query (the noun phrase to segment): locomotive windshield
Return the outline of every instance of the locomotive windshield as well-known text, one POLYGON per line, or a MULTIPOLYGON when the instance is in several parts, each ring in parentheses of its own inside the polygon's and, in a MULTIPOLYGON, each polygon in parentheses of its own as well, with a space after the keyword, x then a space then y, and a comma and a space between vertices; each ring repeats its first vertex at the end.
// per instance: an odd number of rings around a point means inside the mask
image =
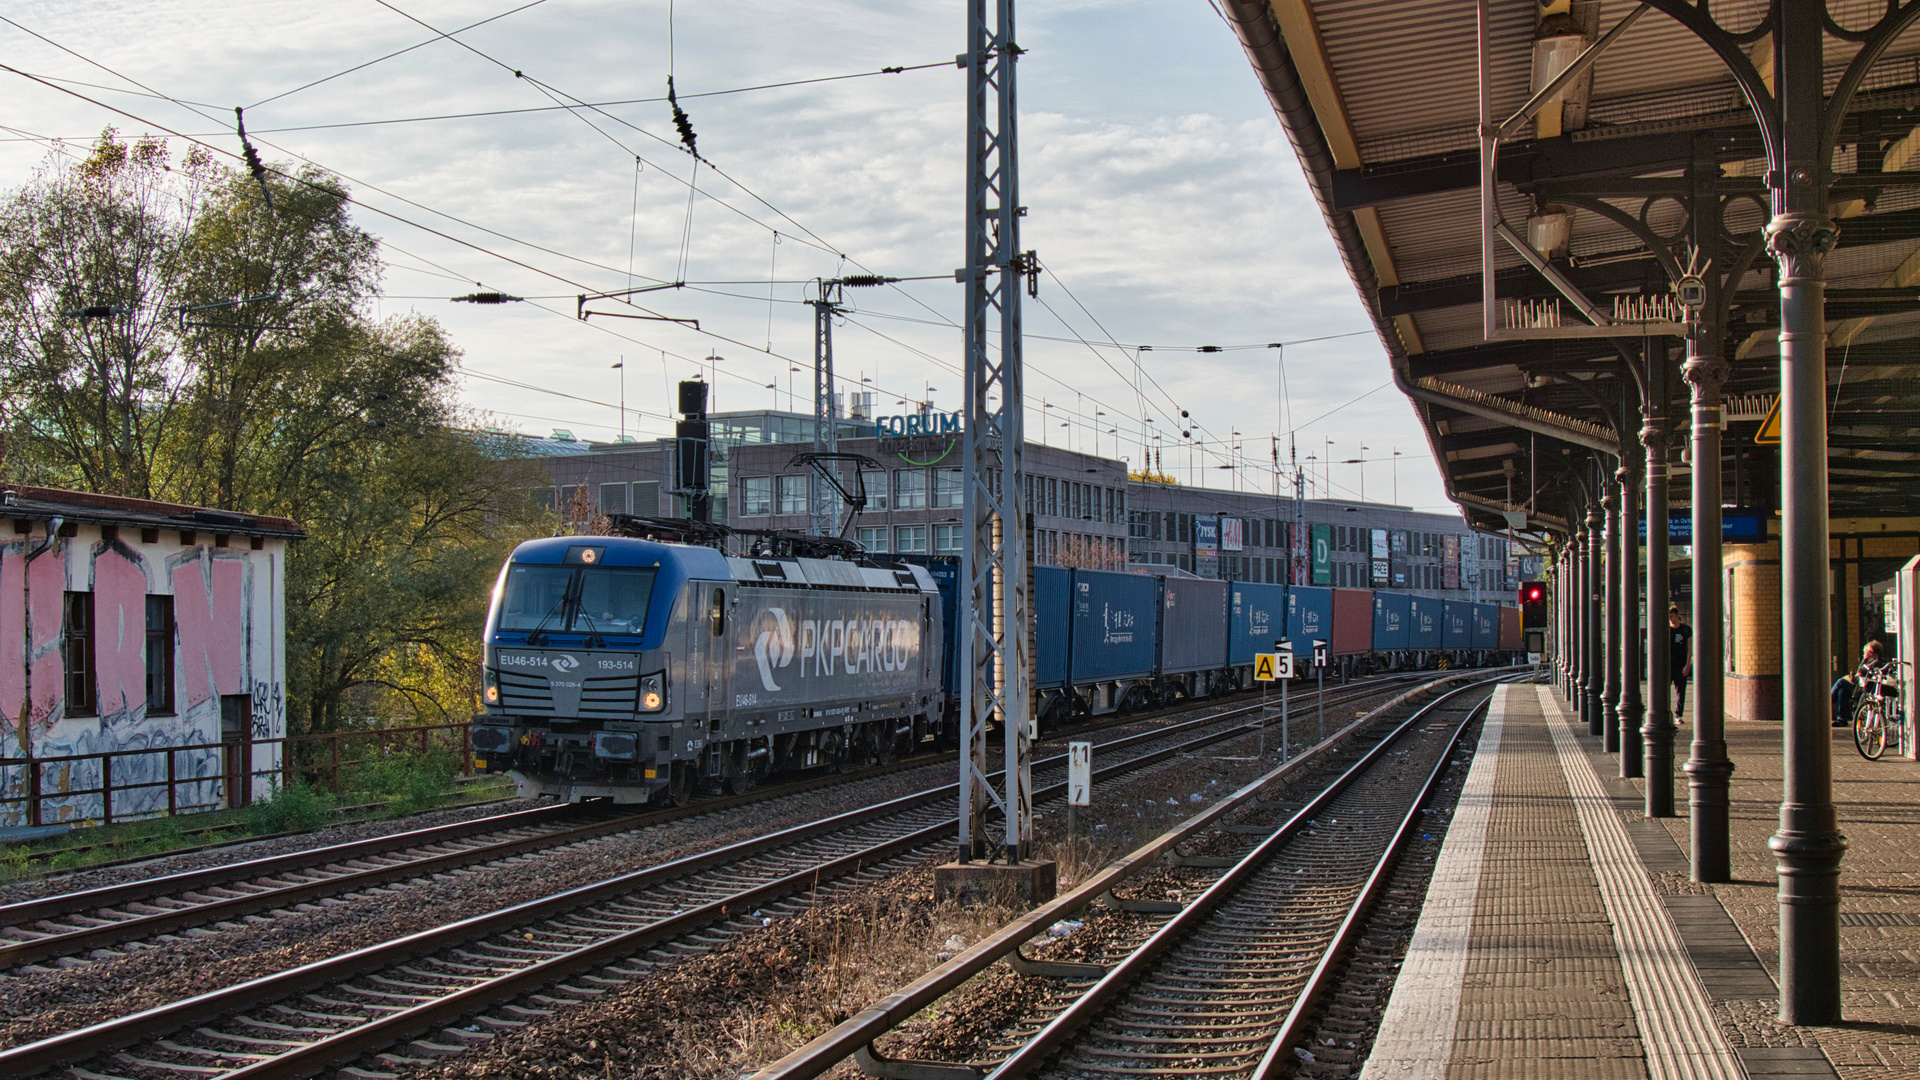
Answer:
POLYGON ((656 571, 650 568, 640 569, 516 564, 509 569, 497 624, 498 631, 515 632, 602 633, 641 634, 645 627, 648 605, 656 571))

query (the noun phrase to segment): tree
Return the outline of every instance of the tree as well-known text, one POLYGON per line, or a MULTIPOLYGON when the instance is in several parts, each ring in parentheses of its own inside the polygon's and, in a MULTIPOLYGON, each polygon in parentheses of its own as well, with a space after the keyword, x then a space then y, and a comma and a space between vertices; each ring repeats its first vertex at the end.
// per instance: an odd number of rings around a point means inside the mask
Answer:
POLYGON ((122 142, 109 130, 80 162, 55 159, 0 203, 0 380, 13 476, 33 482, 292 517, 308 532, 289 552, 287 577, 289 709, 296 730, 328 731, 354 717, 466 715, 474 705, 488 583, 513 542, 552 525, 530 494, 540 481, 515 459, 513 436, 488 435, 456 406, 452 384, 459 353, 433 321, 412 315, 377 321, 368 314, 381 275, 377 239, 352 224, 346 187, 320 169, 270 171, 272 210, 254 179, 191 153, 176 164, 161 141, 122 142))

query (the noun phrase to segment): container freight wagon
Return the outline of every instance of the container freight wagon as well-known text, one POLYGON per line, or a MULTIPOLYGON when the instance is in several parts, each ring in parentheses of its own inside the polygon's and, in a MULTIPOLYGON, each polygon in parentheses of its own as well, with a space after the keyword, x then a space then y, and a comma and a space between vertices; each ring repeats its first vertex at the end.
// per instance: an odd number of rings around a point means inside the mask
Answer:
POLYGON ((1524 637, 1521 612, 1519 608, 1502 606, 1499 610, 1499 650, 1517 659, 1524 650, 1524 637))
POLYGON ((1409 662, 1412 597, 1407 594, 1377 591, 1373 595, 1372 645, 1378 666, 1389 671, 1414 666, 1409 662))
POLYGON ((1289 586, 1287 597, 1287 637, 1291 642, 1296 661, 1296 672, 1304 675, 1310 666, 1312 658, 1312 643, 1314 639, 1330 640, 1334 627, 1333 590, 1324 587, 1304 586, 1289 586))
MULTIPOLYGON (((1068 653, 1068 678, 1083 713, 1111 713, 1124 705, 1136 681, 1152 677, 1159 643, 1154 620, 1161 599, 1157 580, 1111 571, 1073 571, 1073 636, 1068 653)), ((1228 632, 1223 620, 1221 636, 1228 632)))
MULTIPOLYGON (((1473 605, 1466 601, 1442 601, 1441 631, 1442 637, 1441 646, 1448 652, 1463 653, 1473 648, 1473 605)), ((1456 663, 1461 659, 1456 656, 1456 663)))
MULTIPOLYGON (((1040 707, 1034 715, 1044 717, 1050 691, 1056 699, 1068 684, 1068 663, 1070 632, 1070 571, 1059 567, 1037 566, 1033 568, 1032 586, 1029 601, 1033 614, 1032 656, 1034 688, 1041 693, 1040 707)), ((958 697, 959 687, 957 682, 950 684, 950 692, 958 697)), ((953 620, 957 623, 960 610, 956 603, 953 620)))
POLYGON ((1350 677, 1363 667, 1372 648, 1373 594, 1371 590, 1336 588, 1332 590, 1333 612, 1333 631, 1329 638, 1332 667, 1343 678, 1350 677))
POLYGON ((1472 649, 1485 654, 1491 654, 1498 649, 1498 606, 1491 604, 1471 604, 1472 630, 1472 649))
POLYGON ((1235 581, 1231 586, 1230 605, 1229 663, 1237 672, 1244 668, 1250 673, 1255 654, 1272 652, 1276 641, 1287 636, 1287 589, 1284 585, 1235 581))
MULTIPOLYGON (((1208 697, 1231 688, 1229 657, 1229 583, 1222 581, 1165 577, 1147 580, 1160 583, 1161 594, 1157 690, 1161 700, 1208 697)), ((1134 575, 1115 575, 1137 579, 1134 575)))
POLYGON ((1435 598, 1408 596, 1408 649, 1412 653, 1415 666, 1426 667, 1433 655, 1443 648, 1443 634, 1442 627, 1445 602, 1435 598))

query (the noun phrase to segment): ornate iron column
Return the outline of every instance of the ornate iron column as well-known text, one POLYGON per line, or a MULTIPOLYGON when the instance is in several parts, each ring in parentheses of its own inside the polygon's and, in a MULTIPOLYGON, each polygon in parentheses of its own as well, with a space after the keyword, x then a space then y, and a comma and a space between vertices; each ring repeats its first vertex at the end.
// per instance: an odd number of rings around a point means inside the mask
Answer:
POLYGON ((1582 703, 1591 736, 1602 736, 1606 733, 1605 715, 1601 700, 1604 647, 1604 593, 1601 576, 1601 508, 1598 502, 1589 502, 1587 514, 1586 556, 1583 569, 1583 690, 1582 703))
POLYGON ((1599 630, 1601 649, 1599 660, 1605 749, 1610 753, 1620 753, 1622 739, 1619 716, 1621 637, 1620 543, 1619 514, 1621 494, 1618 482, 1609 477, 1603 481, 1601 501, 1604 531, 1601 550, 1599 588, 1602 606, 1602 621, 1599 630))
MULTIPOLYGON (((1686 770, 1689 785, 1691 877, 1699 882, 1725 882, 1730 879, 1729 790, 1733 765, 1728 758, 1724 729, 1724 649, 1721 568, 1722 532, 1721 389, 1730 370, 1720 356, 1721 334, 1718 318, 1703 317, 1688 341, 1689 356, 1682 371, 1691 388, 1691 454, 1693 658, 1693 736, 1686 770)), ((1706 311, 1717 310, 1711 298, 1706 311)))
POLYGON ((1780 351, 1782 636, 1784 777, 1779 829, 1768 843, 1777 860, 1780 919, 1780 1020, 1792 1024, 1833 1024, 1841 1018, 1838 917, 1840 864, 1845 849, 1832 798, 1832 768, 1827 689, 1831 658, 1824 300, 1824 256, 1834 247, 1838 229, 1827 213, 1828 166, 1822 129, 1826 119, 1823 60, 1825 4, 1803 0, 1784 0, 1774 5, 1775 72, 1780 121, 1780 157, 1773 176, 1775 216, 1767 227, 1768 249, 1777 261, 1781 309, 1780 351))
POLYGON ((1619 777, 1634 778, 1643 775, 1641 724, 1645 711, 1641 687, 1637 624, 1639 620, 1638 498, 1639 472, 1635 460, 1623 456, 1616 474, 1618 497, 1613 530, 1617 539, 1609 554, 1617 554, 1617 564, 1611 568, 1614 597, 1612 614, 1617 653, 1614 659, 1618 679, 1617 712, 1620 734, 1619 777))
POLYGON ((1669 476, 1668 455, 1669 395, 1667 346, 1664 339, 1650 343, 1645 360, 1647 391, 1640 437, 1645 449, 1647 538, 1646 543, 1646 673, 1648 700, 1644 728, 1645 815, 1653 818, 1674 816, 1674 741, 1676 730, 1672 715, 1667 610, 1670 603, 1669 560, 1669 476))

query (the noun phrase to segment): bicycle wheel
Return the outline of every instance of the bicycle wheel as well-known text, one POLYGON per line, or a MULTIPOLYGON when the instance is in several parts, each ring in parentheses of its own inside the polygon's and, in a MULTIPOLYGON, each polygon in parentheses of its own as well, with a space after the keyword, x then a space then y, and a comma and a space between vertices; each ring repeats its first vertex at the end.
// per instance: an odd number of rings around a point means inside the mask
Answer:
POLYGON ((1854 724, 1854 737, 1857 749, 1863 757, 1869 760, 1877 760, 1885 753, 1887 737, 1887 720, 1882 703, 1869 698, 1856 713, 1854 724))

